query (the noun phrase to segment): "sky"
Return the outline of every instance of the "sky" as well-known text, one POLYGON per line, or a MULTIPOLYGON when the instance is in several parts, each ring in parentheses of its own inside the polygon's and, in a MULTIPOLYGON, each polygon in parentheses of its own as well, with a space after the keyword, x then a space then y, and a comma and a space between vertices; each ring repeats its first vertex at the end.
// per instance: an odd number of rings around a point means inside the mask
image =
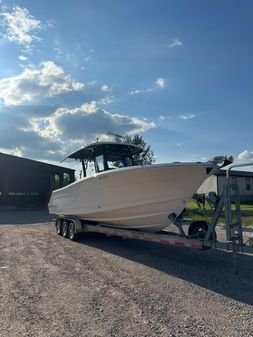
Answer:
POLYGON ((0 0, 0 152, 7 153, 56 164, 75 150, 98 139, 102 141, 111 140, 108 133, 116 133, 124 136, 140 134, 153 149, 157 163, 179 161, 206 161, 218 155, 233 155, 237 162, 253 161, 253 1, 249 0, 127 0, 75 0, 69 1, 27 0, 15 2, 0 0))

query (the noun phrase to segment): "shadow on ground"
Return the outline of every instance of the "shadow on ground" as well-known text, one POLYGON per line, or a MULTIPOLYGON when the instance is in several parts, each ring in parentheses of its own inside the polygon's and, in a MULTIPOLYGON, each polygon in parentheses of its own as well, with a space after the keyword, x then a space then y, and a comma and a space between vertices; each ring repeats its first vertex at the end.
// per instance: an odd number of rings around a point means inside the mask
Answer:
POLYGON ((48 209, 46 208, 23 209, 19 208, 8 208, 10 209, 4 208, 0 208, 0 225, 15 225, 19 224, 21 225, 34 224, 38 224, 51 222, 53 216, 52 215, 48 213, 48 209))
POLYGON ((209 250, 199 251, 194 249, 171 246, 164 246, 159 244, 129 239, 125 240, 117 237, 107 237, 101 234, 85 233, 80 235, 79 240, 79 244, 88 245, 115 255, 134 261, 176 277, 187 281, 225 296, 248 304, 253 305, 253 256, 247 255, 238 255, 239 269, 239 274, 235 275, 234 271, 233 258, 232 253, 215 250, 209 250))
MULTIPOLYGON (((129 239, 125 240, 118 237, 107 237, 103 234, 89 233, 84 233, 79 236, 79 244, 94 247, 98 249, 142 264, 191 283, 210 290, 214 292, 253 306, 253 255, 238 255, 239 269, 239 274, 235 275, 234 270, 232 254, 228 252, 215 250, 209 250, 199 251, 194 249, 171 246, 167 246, 159 244, 129 239)), ((21 210, 20 209, 6 210, 0 208, 0 225, 10 225, 49 224, 53 226, 51 221, 53 216, 49 214, 47 209, 21 210)))

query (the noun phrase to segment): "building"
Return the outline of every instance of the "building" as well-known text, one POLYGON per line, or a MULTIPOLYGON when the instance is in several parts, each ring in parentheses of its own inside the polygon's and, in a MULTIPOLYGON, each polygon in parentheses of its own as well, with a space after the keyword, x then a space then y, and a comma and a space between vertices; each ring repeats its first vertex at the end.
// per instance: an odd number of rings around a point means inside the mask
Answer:
MULTIPOLYGON (((240 197, 241 202, 253 202, 253 172, 240 171, 230 170, 231 183, 237 183, 239 189, 240 197)), ((223 192, 223 187, 226 182, 226 170, 219 170, 216 174, 209 177, 205 180, 198 190, 198 194, 206 194, 210 192, 214 192, 218 195, 221 195, 223 192)))
POLYGON ((75 179, 75 171, 71 169, 66 168, 37 161, 19 157, 2 153, 0 153, 0 206, 44 206, 48 203, 52 190, 62 187, 74 181, 75 179))

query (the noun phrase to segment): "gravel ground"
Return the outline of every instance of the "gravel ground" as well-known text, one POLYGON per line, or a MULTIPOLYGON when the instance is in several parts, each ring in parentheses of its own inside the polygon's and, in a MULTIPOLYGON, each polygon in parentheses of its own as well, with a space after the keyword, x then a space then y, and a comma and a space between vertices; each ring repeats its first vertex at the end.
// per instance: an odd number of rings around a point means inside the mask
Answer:
POLYGON ((0 337, 41 337, 118 336, 122 337, 183 336, 213 336, 246 337, 253 336, 253 256, 247 255, 240 256, 239 276, 233 273, 233 262, 230 253, 212 250, 200 251, 185 248, 169 247, 152 243, 116 238, 108 238, 102 235, 94 234, 82 235, 79 242, 72 242, 56 235, 54 227, 46 211, 14 212, 0 211, 0 218, 0 337))

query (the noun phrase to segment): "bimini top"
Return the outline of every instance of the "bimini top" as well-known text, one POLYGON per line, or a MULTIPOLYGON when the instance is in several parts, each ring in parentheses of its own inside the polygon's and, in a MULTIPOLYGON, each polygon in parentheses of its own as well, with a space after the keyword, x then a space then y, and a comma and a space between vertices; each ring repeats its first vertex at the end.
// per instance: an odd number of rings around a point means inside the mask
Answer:
POLYGON ((109 160, 117 160, 121 156, 128 156, 130 157, 137 154, 141 153, 143 150, 142 148, 136 145, 127 143, 107 142, 95 142, 97 143, 92 143, 84 147, 69 155, 67 158, 90 160, 94 160, 97 157, 101 155, 105 154, 109 160))

